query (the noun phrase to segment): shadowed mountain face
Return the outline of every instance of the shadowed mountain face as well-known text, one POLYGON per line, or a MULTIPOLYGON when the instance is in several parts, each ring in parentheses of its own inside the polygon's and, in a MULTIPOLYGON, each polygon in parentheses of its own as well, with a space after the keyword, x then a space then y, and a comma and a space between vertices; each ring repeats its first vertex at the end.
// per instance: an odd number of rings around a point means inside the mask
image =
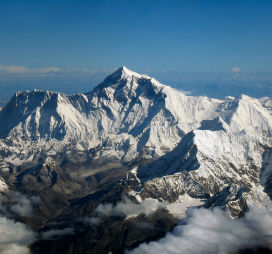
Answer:
POLYGON ((163 85, 151 77, 133 72, 123 66, 108 77, 91 92, 84 94, 67 95, 48 91, 17 92, 0 112, 0 199, 0 208, 1 216, 24 223, 37 233, 32 241, 31 252, 36 253, 119 253, 137 246, 142 242, 151 241, 164 236, 166 232, 173 229, 179 219, 184 218, 188 207, 220 208, 227 211, 234 218, 240 218, 254 206, 270 209, 271 187, 272 112, 270 99, 260 100, 243 95, 238 98, 231 97, 221 100, 204 97, 187 96, 171 87, 163 85))

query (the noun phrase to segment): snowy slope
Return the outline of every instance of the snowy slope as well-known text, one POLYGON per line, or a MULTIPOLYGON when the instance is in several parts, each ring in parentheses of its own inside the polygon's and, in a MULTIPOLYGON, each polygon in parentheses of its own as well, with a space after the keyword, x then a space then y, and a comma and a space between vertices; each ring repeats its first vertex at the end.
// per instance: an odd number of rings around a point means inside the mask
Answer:
POLYGON ((265 135, 271 135, 272 119, 270 114, 268 110, 261 104, 259 100, 250 97, 245 95, 241 95, 240 97, 232 100, 227 100, 219 106, 217 110, 222 119, 227 123, 228 123, 232 131, 240 131, 244 130, 248 134, 252 136, 265 135))
POLYGON ((170 181, 177 182, 170 177, 180 178, 182 187, 179 191, 181 193, 187 190, 193 192, 194 188, 199 190, 200 196, 210 195, 214 194, 225 186, 235 181, 244 186, 248 186, 259 183, 259 176, 262 165, 262 159, 263 147, 259 144, 258 140, 252 138, 243 133, 239 135, 222 131, 195 130, 184 137, 180 144, 172 151, 150 165, 138 169, 138 177, 144 180, 146 185, 152 184, 153 181, 157 181, 159 177, 163 177, 165 182, 170 181))
POLYGON ((247 210, 247 205, 264 204, 269 200, 268 196, 272 197, 272 189, 271 152, 272 142, 271 138, 262 139, 258 137, 249 136, 246 132, 231 132, 227 127, 228 131, 222 130, 217 131, 203 130, 195 130, 187 134, 176 148, 151 164, 141 167, 137 169, 137 177, 141 182, 143 187, 133 194, 142 198, 157 198, 166 200, 172 202, 178 202, 188 196, 196 200, 201 199, 208 200, 207 206, 220 206, 231 211, 233 216, 239 216, 247 210))
POLYGON ((64 137, 81 138, 88 136, 90 134, 86 126, 88 120, 86 117, 86 113, 87 99, 85 95, 79 94, 73 96, 69 96, 59 93, 46 91, 46 92, 34 90, 35 91, 29 92, 30 91, 16 93, 7 105, 3 109, 1 112, 0 125, 1 127, 0 134, 2 138, 9 137, 34 140, 41 139, 48 140, 54 138, 61 141, 64 137))

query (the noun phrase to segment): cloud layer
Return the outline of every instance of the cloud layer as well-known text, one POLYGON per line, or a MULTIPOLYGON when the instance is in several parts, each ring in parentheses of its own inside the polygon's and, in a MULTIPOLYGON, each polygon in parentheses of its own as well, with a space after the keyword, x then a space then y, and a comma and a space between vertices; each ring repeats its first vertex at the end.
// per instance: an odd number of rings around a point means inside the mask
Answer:
POLYGON ((135 217, 141 214, 148 215, 152 214, 153 213, 157 210, 161 208, 164 208, 169 203, 165 202, 161 202, 156 199, 151 199, 151 198, 143 200, 141 203, 136 203, 125 197, 123 200, 115 205, 111 204, 99 204, 95 211, 94 210, 95 216, 93 217, 84 219, 88 222, 92 224, 96 224, 99 223, 101 218, 105 216, 125 216, 126 218, 135 217))
POLYGON ((167 254, 208 254, 212 253, 216 254, 233 253, 244 248, 248 248, 260 246, 272 248, 272 214, 269 210, 261 208, 253 208, 247 213, 245 217, 237 220, 230 218, 228 214, 218 208, 211 210, 202 208, 200 209, 191 209, 186 220, 186 224, 180 225, 175 228, 173 232, 169 233, 163 238, 158 241, 142 244, 137 248, 129 252, 131 254, 150 254, 154 253, 167 254))
POLYGON ((23 217, 27 217, 31 215, 32 213, 32 211, 33 205, 37 204, 40 202, 40 198, 35 196, 28 197, 18 192, 14 192, 12 196, 13 200, 13 204, 10 206, 10 210, 14 213, 18 215, 23 217))
POLYGON ((39 203, 40 202, 40 198, 36 196, 32 196, 30 197, 23 194, 19 192, 10 192, 8 196, 0 196, 0 211, 1 213, 7 215, 5 216, 11 217, 14 215, 25 217, 31 216, 33 208, 33 206, 39 203))
POLYGON ((0 196, 0 254, 24 254, 29 253, 28 245, 35 241, 37 235, 29 227, 22 223, 14 221, 12 218, 14 215, 22 217, 27 217, 31 215, 32 211, 33 205, 39 203, 40 199, 34 196, 30 197, 18 192, 10 192, 8 196, 0 196))
POLYGON ((99 70, 84 68, 73 67, 67 68, 52 67, 36 68, 30 68, 22 66, 12 66, 0 65, 0 74, 5 74, 3 73, 10 74, 15 74, 20 75, 27 74, 36 75, 55 74, 57 75, 67 73, 65 74, 72 73, 76 73, 95 74, 101 72, 109 73, 115 70, 113 69, 107 69, 99 70))
POLYGON ((19 222, 16 222, 13 220, 0 216, 0 254, 25 254, 29 253, 29 250, 28 245, 32 243, 35 240, 36 234, 24 224, 19 222))

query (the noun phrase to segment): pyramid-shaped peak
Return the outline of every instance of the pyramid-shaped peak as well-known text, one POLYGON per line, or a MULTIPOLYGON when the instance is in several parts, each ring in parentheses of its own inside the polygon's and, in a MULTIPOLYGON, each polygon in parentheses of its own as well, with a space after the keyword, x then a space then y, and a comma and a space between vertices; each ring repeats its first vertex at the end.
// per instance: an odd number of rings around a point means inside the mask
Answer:
MULTIPOLYGON (((94 88, 92 92, 89 93, 91 93, 95 92, 99 90, 102 90, 107 87, 114 86, 114 89, 117 89, 117 85, 121 83, 123 87, 124 81, 128 86, 132 86, 131 80, 135 79, 135 82, 139 85, 144 85, 150 83, 153 87, 157 87, 157 89, 161 89, 164 85, 162 84, 155 79, 149 76, 144 74, 140 74, 129 69, 125 66, 122 66, 105 78, 104 81, 94 88)), ((136 88, 136 86, 133 87, 136 88)))
POLYGON ((129 77, 131 78, 132 76, 141 77, 141 75, 133 71, 128 69, 127 67, 123 66, 119 68, 118 69, 108 76, 106 77, 104 81, 112 80, 116 80, 124 78, 129 78, 129 77))
POLYGON ((129 69, 125 66, 121 66, 120 68, 115 71, 112 75, 117 76, 127 77, 131 77, 134 76, 139 78, 145 76, 143 77, 147 77, 147 75, 143 75, 129 69))
POLYGON ((131 70, 130 70, 125 66, 124 65, 119 68, 122 72, 131 72, 131 70))
POLYGON ((155 79, 145 74, 141 74, 134 71, 130 69, 125 66, 122 66, 119 68, 107 77, 106 76, 106 80, 109 79, 123 79, 135 77, 140 79, 141 78, 147 79, 151 80, 156 81, 155 79))

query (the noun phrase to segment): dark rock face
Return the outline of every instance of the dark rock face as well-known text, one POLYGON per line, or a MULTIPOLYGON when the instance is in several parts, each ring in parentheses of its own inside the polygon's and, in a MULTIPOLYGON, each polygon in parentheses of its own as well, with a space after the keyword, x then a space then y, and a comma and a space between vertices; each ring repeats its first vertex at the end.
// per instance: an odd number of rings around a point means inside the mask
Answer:
POLYGON ((263 163, 260 175, 260 179, 261 183, 264 187, 264 190, 270 197, 272 200, 272 150, 270 149, 266 149, 266 150, 263 154, 263 163))
POLYGON ((219 207, 225 210, 227 209, 233 217, 237 218, 242 216, 248 211, 248 207, 246 201, 246 197, 245 195, 251 190, 247 187, 240 187, 236 184, 232 184, 225 188, 221 191, 217 193, 212 197, 208 199, 205 205, 206 209, 207 208, 219 207))
POLYGON ((247 248, 239 251, 237 254, 271 254, 272 252, 272 251, 269 247, 263 246, 258 246, 260 247, 251 248, 247 248))
MULTIPOLYGON (((141 215, 136 218, 124 220, 124 217, 109 217, 105 218, 97 225, 90 225, 77 222, 65 222, 61 225, 59 227, 69 226, 74 228, 74 234, 70 235, 58 235, 48 240, 42 240, 38 241, 31 246, 31 250, 33 254, 46 254, 44 253, 54 254, 63 253, 72 254, 76 253, 81 254, 96 254, 113 252, 117 254, 122 253, 127 249, 133 248, 139 245, 140 243, 158 239, 162 237, 176 225, 177 220, 171 216, 165 211, 161 210, 152 215, 147 217, 143 215, 141 215)), ((41 230, 48 230, 48 227, 41 230)))
POLYGON ((41 200, 38 206, 33 207, 33 216, 26 219, 22 217, 18 217, 17 219, 27 224, 40 235, 41 238, 32 244, 30 253, 37 254, 49 253, 54 254, 65 253, 69 254, 98 253, 123 253, 127 249, 133 248, 141 243, 157 239, 162 237, 176 225, 177 219, 170 215, 167 210, 160 210, 149 216, 141 215, 135 218, 126 219, 122 216, 108 217, 104 217, 99 224, 91 224, 83 219, 92 216, 95 209, 99 204, 104 203, 114 204, 118 203, 127 192, 131 190, 136 190, 140 188, 141 184, 137 178, 128 169, 144 162, 141 160, 125 165, 112 160, 95 161, 89 160, 77 164, 77 168, 84 170, 80 174, 76 175, 71 174, 74 170, 75 164, 73 161, 77 154, 73 154, 73 158, 65 156, 61 161, 58 156, 54 160, 48 161, 41 157, 36 163, 28 164, 13 169, 6 177, 7 180, 15 179, 13 189, 30 196, 38 196, 41 200), (44 232, 51 232, 55 230, 58 232, 64 232, 52 236, 47 239, 42 238, 44 232), (95 172, 85 177, 81 177, 86 170, 95 172), (73 231, 65 234, 67 228, 73 231))

